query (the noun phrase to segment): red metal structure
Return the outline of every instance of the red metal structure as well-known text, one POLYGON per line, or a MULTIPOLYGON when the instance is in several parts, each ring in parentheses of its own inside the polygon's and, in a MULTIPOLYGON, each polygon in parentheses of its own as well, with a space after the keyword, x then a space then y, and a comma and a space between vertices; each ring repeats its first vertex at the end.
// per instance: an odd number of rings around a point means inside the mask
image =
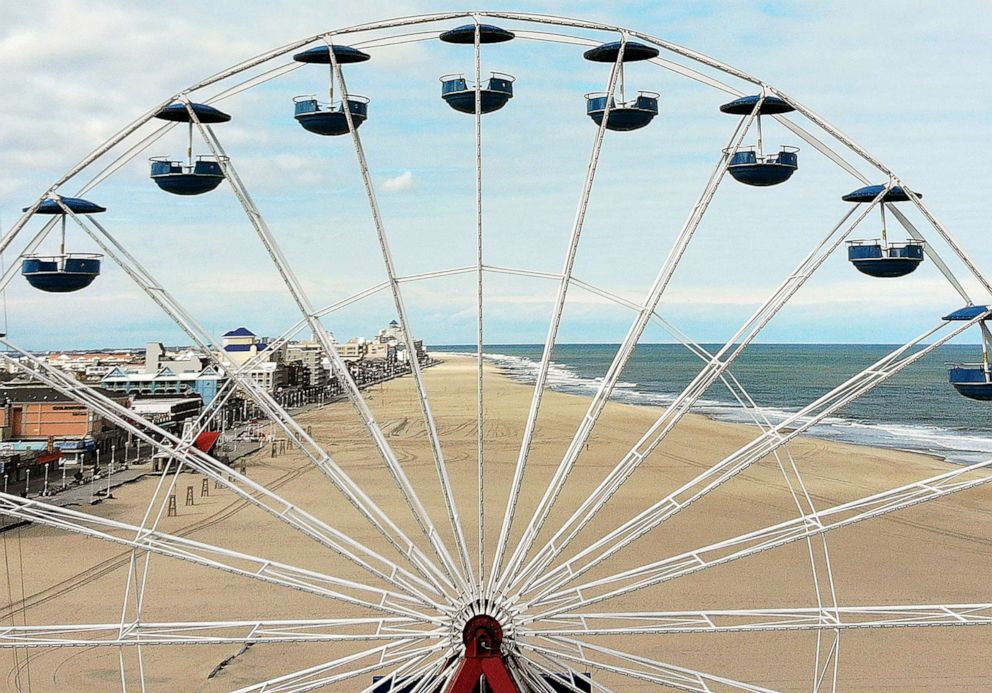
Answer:
POLYGON ((476 615, 468 621, 463 630, 463 640, 466 649, 463 660, 455 677, 446 693, 521 693, 520 689, 507 666, 506 659, 501 649, 503 638, 503 631, 498 621, 489 615, 476 615), (480 685, 484 676, 485 688, 480 685))

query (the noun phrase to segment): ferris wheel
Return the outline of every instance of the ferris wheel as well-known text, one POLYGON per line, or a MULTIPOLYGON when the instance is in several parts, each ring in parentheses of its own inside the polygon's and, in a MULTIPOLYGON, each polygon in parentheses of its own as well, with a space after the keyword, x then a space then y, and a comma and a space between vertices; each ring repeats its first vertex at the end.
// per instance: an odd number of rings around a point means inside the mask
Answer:
MULTIPOLYGON (((122 545, 130 551, 120 622, 0 625, 0 646, 27 650, 90 647, 119 651, 120 682, 125 689, 155 690, 145 676, 156 649, 242 644, 256 657, 291 643, 325 655, 319 663, 280 672, 240 691, 360 690, 370 693, 654 690, 770 690, 735 672, 755 669, 725 656, 728 670, 710 671, 676 659, 716 633, 736 634, 735 653, 750 635, 769 634, 806 654, 794 679, 815 691, 842 688, 841 633, 870 629, 992 624, 992 603, 847 604, 836 586, 827 537, 831 531, 982 485, 991 459, 837 503, 825 503, 806 487, 804 461, 791 453, 801 435, 968 330, 982 335, 980 362, 951 367, 949 383, 978 407, 992 400, 992 284, 914 188, 813 110, 762 80, 693 50, 636 30, 575 19, 509 12, 461 12, 398 18, 326 31, 261 54, 173 94, 103 143, 38 197, 0 241, 0 251, 19 254, 0 287, 23 281, 55 302, 65 294, 93 291, 105 271, 125 274, 230 380, 187 435, 171 432, 18 346, 18 329, 2 338, 1 360, 76 401, 155 449, 169 462, 141 516, 126 520, 3 493, 0 504, 4 516, 122 545), (302 331, 311 332, 349 401, 363 436, 364 455, 339 460, 333 448, 339 436, 355 435, 346 422, 324 439, 248 375, 264 353, 233 367, 203 325, 150 270, 100 197, 156 143, 170 143, 180 129, 186 155, 151 157, 148 185, 206 206, 231 193, 300 315, 268 347, 285 345, 302 331), (224 103, 292 78, 306 79, 327 94, 289 97, 285 113, 318 146, 353 154, 385 279, 321 306, 283 245, 293 229, 270 223, 238 162, 246 151, 224 141, 224 127, 244 116, 224 103), (864 282, 905 282, 922 267, 942 276, 958 300, 919 334, 779 421, 770 422, 732 370, 736 360, 830 259, 840 255, 864 282), (711 118, 729 133, 712 151, 708 175, 647 288, 635 299, 577 275, 607 144, 663 127, 671 83, 699 84, 716 99, 711 118), (814 160, 838 171, 851 185, 828 193, 840 219, 810 239, 797 264, 782 267, 780 283, 719 349, 705 348, 666 316, 663 303, 719 193, 732 186, 756 195, 793 184, 814 160), (531 75, 482 70, 512 58, 525 68, 545 49, 596 68, 600 81, 572 94, 588 142, 571 220, 554 269, 496 265, 492 208, 484 203, 492 142, 485 126, 516 108, 538 109, 525 100, 531 75), (375 71, 377 54, 411 44, 443 49, 440 83, 413 98, 462 137, 455 146, 472 177, 470 225, 436 229, 434 268, 409 274, 383 205, 367 147, 388 94, 358 95, 349 87, 375 71), (381 409, 357 383, 330 332, 335 312, 385 294, 402 327, 406 354, 417 354, 411 289, 456 277, 470 280, 475 342, 472 459, 453 458, 446 447, 450 427, 425 362, 409 358, 411 436, 399 439, 385 423, 381 409), (579 291, 627 313, 625 335, 573 430, 543 474, 534 475, 549 382, 570 299, 579 291), (344 501, 355 522, 294 502, 275 485, 226 465, 193 445, 235 395, 248 398, 344 501), (498 403, 487 397, 485 346, 501 342, 486 320, 496 292, 506 278, 542 282, 553 289, 545 342, 518 435, 508 441, 498 403), (698 372, 616 458, 589 460, 609 403, 648 328, 662 330, 699 358, 698 372), (163 530, 167 499, 185 468, 312 545, 297 564, 163 530), (160 557, 176 559, 267 589, 301 593, 325 605, 322 610, 255 618, 247 595, 240 614, 199 620, 149 618, 160 557), (639 507, 627 495, 660 447, 680 433, 708 390, 722 383, 754 422, 752 438, 666 487, 650 489, 639 507), (791 518, 680 550, 651 538, 701 508, 730 480, 772 459, 791 500, 791 518), (762 560, 787 544, 802 549, 798 575, 810 603, 716 608, 673 608, 667 585, 733 563, 762 560), (474 262, 448 265, 443 248, 469 238, 474 262), (381 487, 368 481, 367 465, 379 470, 393 502, 380 500, 381 487), (794 144, 768 147, 770 131, 794 144), (864 230, 879 215, 878 238, 864 230)), ((583 76, 562 79, 556 99, 583 76)))

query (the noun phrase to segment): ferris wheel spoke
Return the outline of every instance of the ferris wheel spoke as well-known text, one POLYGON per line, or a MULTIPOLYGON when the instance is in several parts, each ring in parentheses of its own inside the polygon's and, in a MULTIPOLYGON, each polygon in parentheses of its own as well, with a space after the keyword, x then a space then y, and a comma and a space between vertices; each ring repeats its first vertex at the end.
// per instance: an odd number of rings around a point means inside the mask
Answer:
POLYGON ((871 209, 866 209, 848 224, 854 213, 853 209, 848 211, 826 236, 740 329, 700 371, 667 408, 650 428, 554 535, 517 574, 512 584, 519 586, 525 591, 550 579, 554 573, 541 575, 543 570, 549 566, 591 521, 640 465, 677 425, 694 404, 726 370, 814 272, 867 215, 871 209))
MULTIPOLYGON (((837 608, 837 595, 826 534, 822 534, 817 537, 805 537, 811 575, 818 608, 823 609, 825 605, 837 608)), ((825 632, 817 629, 813 673, 812 692, 819 693, 825 681, 827 673, 832 670, 831 689, 836 691, 839 669, 840 630, 825 632)), ((781 451, 774 451, 773 455, 793 498, 800 515, 815 512, 816 508, 794 459, 786 445, 781 451)), ((752 421, 764 432, 775 427, 732 372, 728 371, 720 376, 720 381, 748 414, 752 421)), ((656 314, 654 319, 701 360, 708 361, 714 357, 707 350, 656 314)))
MULTIPOLYGON (((743 118, 737 125, 675 241, 656 277, 610 366, 601 381, 584 417, 540 502, 532 520, 507 567, 507 573, 514 573, 523 562, 544 525, 578 458, 590 437, 615 387, 656 309, 709 206, 727 170, 727 164, 741 143, 763 102, 760 98, 748 117, 743 118)), ((521 575, 527 575, 535 564, 542 568, 552 561, 566 542, 561 541, 569 526, 583 512, 581 507, 554 535, 544 550, 545 558, 536 559, 521 571, 521 575), (557 545, 557 551, 548 548, 557 545)))
POLYGON ((541 636, 538 641, 570 649, 565 651, 548 647, 529 640, 523 641, 520 645, 525 649, 554 658, 568 660, 585 666, 674 689, 704 693, 712 693, 714 686, 757 693, 775 693, 770 689, 684 667, 669 664, 619 650, 565 637, 541 636), (624 662, 625 666, 608 663, 612 660, 624 662))
POLYGON ((535 657, 525 655, 521 656, 532 666, 538 669, 543 676, 541 681, 553 681, 555 685, 573 693, 583 693, 582 689, 578 688, 576 684, 581 683, 601 693, 613 693, 609 688, 594 680, 589 672, 581 672, 573 668, 570 663, 555 659, 544 653, 533 651, 529 653, 535 657), (543 665, 538 659, 542 660, 553 668, 543 665))
MULTIPOLYGON (((532 658, 522 657, 515 657, 513 661, 515 665, 513 669, 516 678, 522 679, 521 683, 528 685, 527 690, 537 693, 556 693, 551 683, 542 676, 542 670, 532 658)), ((557 685, 564 688, 571 693, 582 693, 563 678, 554 680, 557 685)))
MULTIPOLYGON (((461 562, 462 574, 462 587, 475 592, 474 571, 447 468, 445 459, 413 337, 413 331, 398 279, 393 258, 360 134, 355 126, 350 108, 345 107, 343 111, 350 131, 384 263, 392 291, 395 308, 402 326, 404 342, 412 375, 417 389, 424 421, 441 487, 443 498, 461 562)), ((332 68, 342 91, 343 103, 347 104, 349 95, 347 85, 333 49, 329 47, 328 53, 332 68)))
POLYGON ((565 614, 546 619, 555 626, 523 629, 522 633, 533 636, 564 637, 691 633, 723 633, 734 632, 831 630, 891 627, 936 627, 978 625, 992 625, 992 603, 965 604, 894 605, 843 607, 653 612, 606 612, 565 614))
POLYGON ((478 502, 477 510, 479 518, 478 537, 478 562, 480 591, 485 577, 486 547, 486 507, 485 484, 486 480, 484 459, 485 449, 485 428, 484 369, 483 355, 484 341, 484 273, 483 196, 482 129, 481 23, 475 15, 474 47, 475 81, 474 130, 475 136, 476 204, 477 296, 477 341, 476 348, 477 386, 477 466, 478 502))
POLYGON ((362 689, 362 693, 433 693, 446 689, 448 683, 457 671, 456 667, 450 666, 450 649, 439 657, 428 654, 418 660, 413 660, 409 666, 399 668, 362 689))
MULTIPOLYGON (((516 658, 517 665, 513 670, 515 675, 514 679, 520 679, 520 682, 527 686, 527 690, 536 693, 555 693, 555 691, 548 682, 541 678, 539 671, 533 664, 533 660, 516 658)), ((575 690, 573 686, 566 686, 567 690, 571 691, 575 690)))
POLYGON ((405 639, 374 647, 324 663, 238 689, 232 693, 300 693, 335 684, 363 675, 369 674, 394 666, 398 667, 392 675, 406 671, 444 647, 439 645, 403 650, 403 646, 417 641, 410 639, 405 639), (377 658, 375 663, 363 665, 359 663, 370 658, 377 658), (330 673, 342 669, 346 669, 338 673, 330 673))
POLYGON ((939 325, 908 344, 895 350, 871 366, 752 441, 624 524, 551 571, 534 583, 533 587, 540 590, 538 596, 530 598, 530 603, 537 603, 554 590, 570 582, 602 562, 765 456, 772 453, 832 413, 938 348, 963 330, 958 328, 913 353, 908 351, 937 332, 944 326, 939 325))
POLYGON ((910 200, 965 265, 974 278, 979 282, 988 294, 992 294, 992 284, 970 256, 958 242, 947 228, 937 218, 923 201, 920 195, 915 194, 903 183, 903 187, 907 192, 910 200))
POLYGON ((883 492, 831 507, 672 557, 580 585, 574 588, 551 594, 535 603, 555 605, 545 611, 527 619, 532 622, 555 615, 567 613, 648 587, 803 539, 983 485, 992 481, 992 474, 978 475, 974 473, 992 468, 991 459, 883 492), (602 587, 613 588, 609 592, 588 596, 594 591, 602 587))
POLYGON ((202 123, 187 101, 187 110, 216 158, 257 234, 307 323, 328 358, 346 393, 359 414, 374 444, 385 462, 415 519, 440 560, 449 578, 459 583, 460 588, 467 591, 468 587, 430 516, 404 471, 365 399, 332 341, 327 330, 317 317, 315 310, 262 216, 255 205, 221 144, 209 126, 202 123))
MULTIPOLYGON (((569 287, 578 248, 595 179, 610 113, 613 107, 612 100, 608 95, 602 120, 597 129, 575 215, 550 323, 544 346, 510 488, 507 504, 494 554, 489 587, 490 595, 499 590, 503 576, 503 560, 508 549, 509 535, 520 495, 526 465, 535 432, 540 408, 569 287)), ((622 34, 617 56, 612 66, 606 93, 612 96, 618 82, 628 35, 622 34)))
POLYGON ((439 639, 448 634, 444 628, 421 630, 423 623, 410 618, 391 617, 387 618, 354 618, 200 622, 127 622, 122 629, 120 623, 22 626, 0 626, 0 648, 73 646, 84 647, 113 646, 197 645, 236 644, 266 644, 292 642, 316 643, 408 640, 412 638, 439 639))
POLYGON ((244 577, 326 597, 348 604, 432 623, 440 622, 440 617, 426 615, 417 610, 423 605, 411 596, 275 561, 150 529, 142 530, 137 526, 56 506, 36 500, 0 493, 0 513, 19 520, 36 523, 135 548, 221 570, 244 577))
POLYGON ((454 588, 448 580, 395 523, 351 478, 316 440, 247 373, 265 355, 259 354, 240 366, 231 366, 221 361, 209 335, 166 289, 161 286, 148 272, 102 225, 90 218, 99 233, 93 231, 68 208, 63 207, 87 233, 135 282, 200 348, 214 366, 226 372, 229 379, 257 405, 315 465, 394 549, 407 557, 420 575, 429 582, 420 581, 422 587, 441 595, 454 588))
POLYGON ((28 352, 13 346, 9 341, 0 338, 0 343, 20 356, 14 359, 10 353, 0 351, 0 359, 63 393, 106 418, 168 456, 175 458, 234 492, 244 500, 273 515, 283 522, 312 538, 379 578, 406 591, 423 604, 439 609, 444 607, 420 591, 416 576, 409 577, 404 569, 373 551, 368 547, 299 508, 275 493, 197 449, 188 441, 184 441, 89 387, 80 383, 28 352), (370 560, 382 564, 382 569, 371 564, 370 560))

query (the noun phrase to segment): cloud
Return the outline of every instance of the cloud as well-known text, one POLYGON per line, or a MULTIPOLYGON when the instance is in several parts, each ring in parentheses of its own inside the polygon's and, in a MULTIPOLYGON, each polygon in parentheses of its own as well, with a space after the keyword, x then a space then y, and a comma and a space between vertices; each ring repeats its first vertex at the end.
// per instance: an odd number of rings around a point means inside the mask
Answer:
MULTIPOLYGON (((987 0, 965 0, 962 11, 935 16, 929 22, 891 12, 892 0, 866 7, 844 0, 839 5, 861 12, 858 24, 809 2, 729 6, 717 2, 604 5, 580 0, 568 12, 657 34, 745 68, 813 107, 907 178, 983 269, 992 265, 981 196, 961 196, 961 180, 980 191, 990 183, 989 82, 981 77, 990 52, 987 0), (880 62, 883 74, 903 65, 898 79, 883 79, 863 66, 880 62), (958 46, 968 45, 972 60, 961 63, 958 46), (921 156, 923 142, 940 155, 921 156), (943 93, 939 106, 926 94, 943 93)), ((224 7, 179 0, 168 6, 105 0, 97 23, 82 0, 41 0, 24 7, 12 5, 0 30, 0 121, 0 221, 6 227, 69 166, 118 129, 190 83, 269 48, 340 26, 431 10, 426 0, 370 0, 274 13, 266 2, 244 0, 234 14, 224 7)), ((348 88, 373 100, 360 136, 376 183, 398 273, 406 275, 475 263, 474 119, 450 110, 440 98, 439 74, 473 68, 471 51, 429 39, 368 49, 374 60, 347 68, 348 88)), ((304 65, 220 103, 235 119, 215 129, 312 300, 321 305, 382 281, 382 259, 350 139, 322 138, 306 131, 293 119, 293 95, 326 91, 327 71, 304 65)), ((582 60, 580 46, 522 40, 485 52, 485 67, 517 75, 515 100, 484 120, 484 257, 492 264, 559 273, 596 130, 585 114, 582 93, 602 87, 609 70, 582 60)), ((726 96, 643 63, 628 70, 628 87, 662 90, 663 113, 649 128, 633 133, 610 133, 604 145, 573 275, 636 302, 641 301, 736 123, 715 110, 726 96)), ((227 184, 208 195, 182 199, 160 192, 148 178, 148 155, 183 156, 186 132, 177 127, 86 196, 109 207, 101 220, 196 316, 213 327, 251 320, 265 331, 298 319, 266 296, 285 296, 270 261, 227 184)), ((775 122, 765 122, 767 142, 803 145, 800 171, 786 187, 757 191, 725 179, 661 304, 707 336, 736 328, 848 208, 838 198, 858 184, 775 122)), ((907 281, 873 283, 854 272, 840 250, 789 303, 810 324, 784 321, 777 338, 856 338, 849 315, 861 315, 862 339, 891 339, 885 311, 929 321, 958 302, 929 262, 907 281)), ((78 318, 55 337, 56 311, 49 323, 52 344, 67 346, 86 332, 128 339, 121 310, 110 311, 127 279, 109 263, 99 283, 69 304, 36 295, 17 302, 28 290, 22 280, 11 286, 11 307, 40 340, 38 301, 78 318)), ((544 340, 555 284, 486 277, 487 338, 544 340)), ((467 276, 462 283, 404 283, 404 293, 434 342, 474 338, 474 286, 467 276)), ((581 319, 570 340, 615 339, 614 331, 596 327, 616 310, 604 299, 576 290, 569 295, 569 316, 581 319)), ((385 303, 362 303, 333 317, 345 337, 392 310, 385 303)), ((193 94, 205 98, 292 60, 286 56, 193 94)), ((905 211, 960 275, 968 273, 920 215, 905 211)), ((126 149, 120 146, 65 186, 71 195, 126 149)), ((72 250, 96 250, 78 230, 69 230, 72 250)), ((558 12, 560 2, 533 0, 527 9, 558 12)), ((877 236, 876 214, 852 238, 877 236)), ((361 32, 354 43, 382 39, 378 33, 361 32)), ((196 134, 193 155, 210 153, 196 134)), ((128 139, 127 147, 151 132, 151 125, 128 139)))
POLYGON ((395 177, 385 179, 381 185, 381 189, 385 192, 397 192, 409 190, 413 188, 415 184, 413 172, 408 170, 395 177))

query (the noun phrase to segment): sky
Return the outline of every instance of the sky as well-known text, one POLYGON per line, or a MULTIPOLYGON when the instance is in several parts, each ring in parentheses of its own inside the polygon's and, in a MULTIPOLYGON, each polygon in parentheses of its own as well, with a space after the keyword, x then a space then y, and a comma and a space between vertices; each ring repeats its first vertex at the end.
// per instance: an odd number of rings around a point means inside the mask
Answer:
MULTIPOLYGON (((954 12, 935 12, 932 2, 523 2, 511 9, 599 21, 643 32, 696 50, 758 77, 826 118, 923 194, 929 206, 985 273, 992 274, 987 218, 992 132, 992 4, 977 0, 956 3, 954 12)), ((159 3, 2 0, 5 20, 0 31, 0 224, 5 231, 58 178, 120 128, 188 86, 250 57, 320 32, 391 17, 466 9, 446 3, 361 1, 274 6, 265 2, 159 3)), ((475 263, 475 187, 473 118, 450 110, 439 98, 441 74, 473 71, 472 48, 430 41, 375 48, 370 62, 345 68, 350 91, 370 97, 370 118, 359 130, 397 271, 405 276, 475 263)), ((292 118, 293 96, 327 92, 327 69, 308 65, 216 104, 234 117, 215 130, 315 306, 327 306, 383 281, 387 277, 351 140, 307 134, 292 118)), ((485 257, 492 264, 559 274, 597 128, 584 114, 583 94, 605 88, 610 68, 581 60, 582 46, 520 39, 485 49, 482 68, 515 75, 515 97, 503 110, 483 117, 485 257)), ((607 133, 573 275, 634 302, 642 301, 737 123, 717 109, 729 96, 656 66, 635 63, 626 70, 627 89, 661 92, 661 114, 648 128, 632 133, 607 133)), ((148 178, 149 156, 183 157, 184 135, 173 129, 85 195, 109 209, 98 219, 215 336, 240 325, 274 336, 297 321, 299 314, 227 184, 206 195, 181 199, 158 190, 148 178)), ((849 209, 839 198, 861 184, 775 122, 765 122, 765 143, 800 145, 800 169, 789 183, 769 189, 747 188, 726 176, 659 306, 664 317, 701 343, 727 339, 849 209)), ((923 332, 963 302, 929 261, 906 279, 878 280, 859 275, 839 249, 762 332, 763 342, 903 342, 923 332)), ((34 349, 141 345, 146 341, 189 342, 120 269, 110 264, 87 291, 61 296, 36 292, 17 276, 3 296, 6 330, 15 344, 34 349)), ((475 340, 475 277, 463 275, 402 285, 412 330, 429 344, 463 344, 475 340)), ((486 275, 486 342, 543 343, 557 284, 546 279, 486 275)), ((629 310, 573 287, 558 341, 618 343, 634 317, 629 310)), ((324 323, 340 338, 372 334, 397 314, 388 290, 328 315, 324 323)), ((71 196, 96 175, 112 156, 82 171, 61 190, 71 196)), ((901 207, 945 258, 950 251, 908 204, 901 207)), ((6 268, 44 220, 34 218, 3 257, 6 268)), ((979 303, 987 300, 960 261, 948 262, 979 303)), ((91 253, 96 248, 80 229, 69 228, 69 250, 91 253)), ((851 238, 877 238, 881 219, 872 214, 851 238)), ((573 35, 605 42, 616 34, 573 30, 573 35)), ((845 153, 874 182, 885 182, 870 166, 845 153)), ((671 341, 663 329, 650 327, 644 341, 671 341)), ((213 97, 232 81, 196 92, 197 100, 213 97)), ((453 20, 424 27, 435 32, 465 22, 453 20)), ((745 91, 748 84, 723 75, 725 83, 745 91)), ((889 220, 894 240, 905 235, 889 220)), ((511 29, 537 28, 502 20, 511 29)), ((196 137, 196 153, 209 151, 196 137)))

